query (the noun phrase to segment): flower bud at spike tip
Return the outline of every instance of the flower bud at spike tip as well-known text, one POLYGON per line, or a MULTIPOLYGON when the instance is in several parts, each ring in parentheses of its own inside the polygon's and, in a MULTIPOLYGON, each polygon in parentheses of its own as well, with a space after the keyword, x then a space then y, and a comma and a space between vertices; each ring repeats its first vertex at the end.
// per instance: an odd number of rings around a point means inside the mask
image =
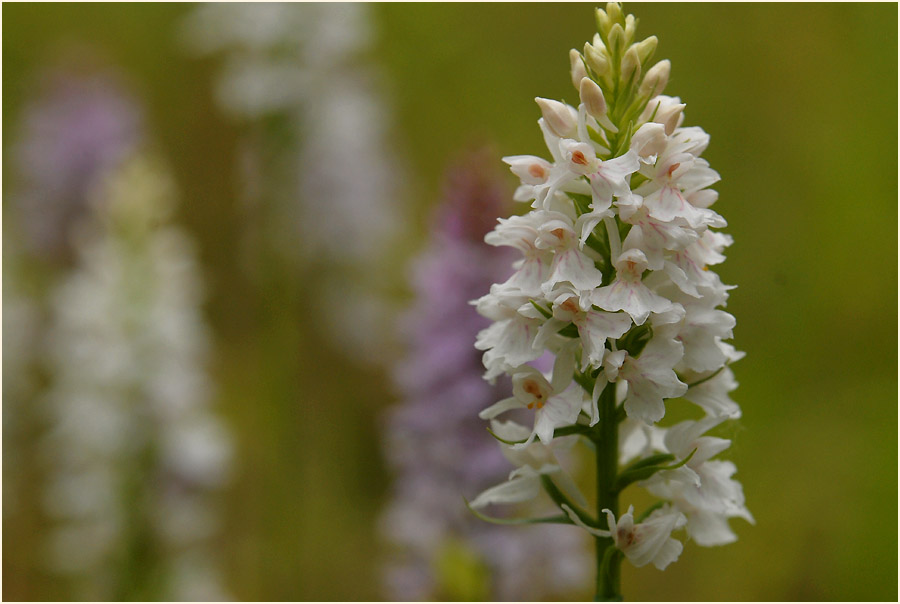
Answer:
POLYGON ((615 23, 621 23, 624 17, 622 12, 620 3, 616 2, 608 2, 606 8, 606 13, 611 21, 615 23))
POLYGON ((670 75, 671 65, 670 60, 666 59, 657 63, 647 71, 639 90, 639 95, 652 98, 662 93, 666 86, 670 75))
POLYGON ((558 101, 538 97, 534 100, 539 106, 542 112, 543 117, 552 131, 560 137, 571 138, 576 135, 577 127, 577 118, 572 113, 566 105, 558 101))
POLYGON ((596 23, 598 31, 606 33, 609 29, 612 23, 608 15, 602 9, 598 8, 595 12, 596 23))
POLYGON ((655 36, 650 36, 636 45, 638 55, 642 64, 644 64, 651 59, 658 45, 658 38, 655 36))
POLYGON ((626 52, 622 62, 622 81, 625 82, 633 81, 639 79, 640 75, 640 59, 635 45, 632 45, 626 52))
POLYGON ((579 88, 581 80, 588 75, 584 65, 584 61, 581 54, 575 49, 570 49, 570 65, 572 82, 576 89, 579 88))
POLYGON ((609 72, 610 65, 606 55, 587 42, 584 48, 584 56, 588 66, 589 66, 599 78, 609 72))
POLYGON ((633 40, 636 32, 637 20, 633 15, 627 15, 625 22, 625 43, 628 44, 633 40))
POLYGON ((608 36, 608 44, 610 52, 615 54, 613 56, 619 56, 619 54, 624 47, 625 43, 625 35, 624 30, 620 24, 616 23, 610 28, 608 36))
POLYGON ((607 105, 601 88, 593 81, 586 77, 581 80, 579 90, 581 100, 589 114, 598 120, 607 113, 607 105))

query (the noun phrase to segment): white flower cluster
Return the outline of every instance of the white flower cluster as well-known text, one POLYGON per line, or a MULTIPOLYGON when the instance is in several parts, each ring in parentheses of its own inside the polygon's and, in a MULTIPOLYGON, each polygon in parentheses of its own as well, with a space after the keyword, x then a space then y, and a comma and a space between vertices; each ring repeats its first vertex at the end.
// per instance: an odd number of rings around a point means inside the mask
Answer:
POLYGON ((102 600, 133 597, 138 589, 153 589, 134 577, 152 577, 153 585, 165 581, 164 592, 137 595, 180 600, 219 600, 227 596, 216 573, 216 561, 210 546, 219 524, 211 494, 227 479, 231 453, 231 436, 210 407, 210 385, 204 369, 210 338, 199 310, 201 292, 193 245, 181 230, 164 224, 171 210, 172 184, 153 162, 138 155, 111 174, 98 201, 99 222, 82 230, 77 243, 79 267, 59 285, 53 300, 53 323, 47 337, 48 368, 53 382, 46 396, 49 431, 40 445, 49 467, 43 502, 48 515, 55 520, 48 544, 51 565, 80 584, 79 597, 102 600))
POLYGON ((492 245, 513 247, 523 253, 512 276, 476 302, 478 311, 495 322, 479 334, 476 347, 484 351, 485 379, 511 375, 514 395, 482 411, 481 418, 492 419, 507 411, 522 408, 534 410, 533 429, 493 421, 493 431, 502 439, 509 458, 518 465, 507 482, 481 493, 472 506, 520 501, 536 496, 549 476, 576 502, 583 500, 550 451, 562 435, 599 433, 604 396, 616 410, 620 484, 638 482, 661 500, 660 506, 637 522, 630 511, 617 519, 609 512, 608 531, 589 526, 566 505, 572 521, 608 538, 638 567, 651 562, 662 569, 677 558, 683 546, 669 535, 682 526, 699 545, 725 544, 735 539, 727 519, 740 516, 752 522, 732 462, 711 459, 731 443, 704 433, 741 412, 728 393, 738 386, 728 365, 744 356, 728 343, 736 320, 723 310, 730 288, 709 268, 722 262, 731 237, 716 230, 727 224, 712 208, 718 193, 708 188, 720 177, 701 156, 710 138, 701 128, 682 126, 685 105, 676 97, 662 95, 671 68, 668 60, 649 65, 657 43, 655 36, 633 44, 636 20, 612 3, 597 13, 598 33, 582 52, 571 50, 571 74, 582 102, 576 107, 548 99, 536 98, 542 114, 539 124, 552 159, 524 155, 503 158, 522 182, 514 199, 532 204, 529 213, 501 220, 485 240, 492 245), (666 413, 666 400, 682 397, 702 408, 706 417, 665 428, 655 425, 666 413), (548 351, 557 355, 552 375, 545 375, 530 364, 548 351))

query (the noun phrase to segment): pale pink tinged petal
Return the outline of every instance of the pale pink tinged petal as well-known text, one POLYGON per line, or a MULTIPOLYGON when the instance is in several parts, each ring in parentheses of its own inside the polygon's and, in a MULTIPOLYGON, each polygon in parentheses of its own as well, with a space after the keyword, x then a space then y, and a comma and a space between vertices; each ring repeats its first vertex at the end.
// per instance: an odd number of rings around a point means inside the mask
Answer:
POLYGON ((652 424, 660 420, 665 414, 665 406, 661 396, 656 395, 655 391, 651 388, 646 388, 647 382, 639 382, 637 388, 634 383, 629 382, 630 389, 624 404, 626 412, 628 416, 642 421, 648 424, 652 424))
POLYGON ((678 177, 677 182, 678 186, 685 194, 689 194, 705 188, 721 180, 720 175, 714 170, 710 168, 705 160, 697 159, 693 164, 688 171, 678 177))
POLYGON ((525 405, 515 397, 510 397, 497 402, 479 413, 479 417, 482 419, 491 419, 509 410, 526 407, 525 405))
POLYGON ((665 444, 667 449, 680 458, 686 458, 692 451, 696 450, 690 462, 691 467, 695 467, 729 447, 731 441, 714 437, 701 436, 706 432, 726 420, 726 417, 708 417, 698 421, 685 421, 668 428, 665 438, 665 444))
POLYGON ((580 232, 579 242, 583 245, 596 227, 606 217, 611 214, 608 212, 589 212, 578 217, 575 223, 576 232, 580 232))
POLYGON ((514 201, 523 202, 527 202, 535 200, 536 196, 536 191, 535 186, 529 185, 519 185, 516 189, 513 196, 514 201))
POLYGON ((551 318, 546 321, 539 329, 534 342, 534 347, 541 349, 545 348, 548 341, 551 337, 555 335, 567 325, 569 325, 567 321, 551 318))
POLYGON ((605 374, 601 373, 596 380, 592 391, 590 404, 588 408, 589 410, 590 420, 589 425, 593 426, 597 424, 599 420, 599 409, 598 404, 599 398, 603 391, 609 383, 605 374))
POLYGON ((698 385, 692 387, 685 393, 684 398, 704 409, 709 414, 715 416, 723 416, 731 418, 738 418, 742 415, 738 404, 729 397, 728 393, 736 389, 738 385, 731 370, 726 367, 720 373, 698 385))
POLYGON ((605 349, 605 344, 608 338, 620 338, 628 331, 632 323, 630 316, 622 313, 611 313, 591 310, 586 313, 583 319, 579 320, 576 324, 588 357, 585 361, 589 360, 593 366, 598 367, 602 362, 605 349))
POLYGON ((533 297, 540 295, 541 290, 541 286, 549 272, 549 254, 530 254, 519 263, 518 269, 503 285, 508 288, 520 290, 526 296, 533 297))
POLYGON ((542 184, 548 179, 552 165, 544 159, 534 156, 524 155, 502 157, 502 161, 510 166, 511 171, 519 177, 523 184, 533 185, 542 184))
POLYGON ((660 570, 665 570, 670 563, 676 562, 683 550, 683 544, 679 541, 675 539, 669 538, 663 544, 658 551, 653 559, 654 566, 660 570))
POLYGON ((664 222, 671 222, 677 218, 684 218, 693 229, 699 227, 702 223, 701 217, 695 208, 688 203, 681 192, 673 184, 664 187, 659 191, 646 197, 644 203, 652 217, 664 222))
POLYGON ((542 442, 547 444, 552 440, 554 430, 558 427, 566 426, 574 424, 580 412, 584 397, 581 393, 581 386, 576 386, 554 396, 538 411, 535 426, 535 433, 542 442))
MULTIPOLYGON (((503 421, 491 419, 491 430, 500 437, 506 440, 514 441, 526 439, 530 434, 531 431, 526 427, 511 420, 503 421)), ((519 465, 526 465, 524 464, 516 464, 519 465)))
POLYGON ((622 550, 635 566, 642 566, 652 562, 658 568, 663 569, 676 559, 682 550, 682 544, 670 536, 673 530, 683 527, 686 522, 685 515, 672 508, 666 508, 653 512, 646 520, 635 527, 632 543, 622 550))
POLYGON ((691 205, 698 208, 708 208, 718 200, 719 195, 717 191, 710 189, 705 189, 703 190, 697 191, 687 194, 686 198, 691 205))
POLYGON ((681 365, 694 371, 701 372, 712 370, 722 366, 726 362, 727 358, 723 352, 719 347, 715 337, 708 334, 705 338, 694 337, 689 344, 685 344, 685 353, 681 365))
POLYGON ((635 192, 627 191, 624 194, 617 196, 616 205, 618 209, 620 218, 625 221, 630 220, 633 215, 643 206, 643 197, 635 192))
POLYGON ((575 525, 586 530, 591 534, 600 537, 610 537, 611 533, 608 531, 593 528, 585 524, 572 509, 567 504, 562 504, 562 508, 566 513, 575 525))
POLYGON ((572 341, 561 349, 558 353, 553 369, 550 386, 554 392, 563 392, 571 382, 575 369, 575 350, 578 344, 576 341, 572 341))
POLYGON ((602 274, 595 266, 592 259, 576 248, 570 248, 561 253, 557 253, 554 258, 551 273, 544 285, 545 293, 558 283, 568 281, 578 290, 592 290, 602 283, 602 274))
POLYGON ((698 511, 690 515, 687 530, 689 537, 699 545, 707 547, 725 545, 737 541, 737 536, 730 528, 726 517, 706 511, 698 511))
POLYGON ((521 476, 487 489, 476 497, 469 505, 474 508, 480 508, 492 504, 500 504, 517 503, 534 499, 540 492, 540 483, 537 474, 521 476))
POLYGON ((681 267, 671 262, 666 261, 663 265, 663 271, 680 290, 686 294, 696 298, 701 298, 702 296, 698 291, 696 286, 681 267))
POLYGON ((693 155, 698 158, 708 146, 710 140, 710 136, 702 128, 695 126, 679 128, 673 135, 673 141, 678 145, 680 149, 693 155))

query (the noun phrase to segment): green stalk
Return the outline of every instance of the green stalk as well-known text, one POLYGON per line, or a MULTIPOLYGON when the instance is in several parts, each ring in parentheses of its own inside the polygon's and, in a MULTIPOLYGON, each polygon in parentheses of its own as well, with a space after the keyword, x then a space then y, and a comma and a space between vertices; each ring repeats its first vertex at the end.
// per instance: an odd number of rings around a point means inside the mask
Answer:
MULTIPOLYGON (((606 516, 603 510, 608 508, 618 517, 618 493, 615 485, 617 476, 618 462, 618 425, 616 410, 614 384, 609 384, 603 391, 598 402, 600 417, 593 439, 596 446, 597 516, 601 524, 606 516)), ((621 556, 617 555, 612 537, 595 537, 597 567, 596 590, 595 601, 622 601, 620 574, 621 556)))

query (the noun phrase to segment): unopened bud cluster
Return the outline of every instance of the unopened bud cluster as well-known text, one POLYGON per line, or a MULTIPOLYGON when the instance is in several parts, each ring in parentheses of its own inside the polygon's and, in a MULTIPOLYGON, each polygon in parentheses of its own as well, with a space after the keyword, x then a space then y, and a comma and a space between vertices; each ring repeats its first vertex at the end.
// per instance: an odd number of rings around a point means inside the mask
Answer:
POLYGON ((728 343, 736 320, 723 309, 730 289, 711 268, 724 261, 731 237, 719 231, 727 222, 711 208, 718 194, 709 188, 720 177, 701 156, 710 138, 701 128, 683 126, 685 105, 676 97, 662 95, 671 74, 669 60, 652 62, 658 39, 635 40, 637 20, 612 3, 596 11, 598 32, 582 51, 570 50, 571 77, 581 99, 577 107, 544 98, 536 99, 543 117, 538 120, 551 159, 522 155, 503 158, 521 181, 514 198, 532 205, 527 214, 504 219, 485 238, 490 245, 511 247, 522 253, 511 277, 474 303, 493 323, 479 334, 476 345, 482 351, 488 381, 506 373, 512 378, 513 394, 481 412, 516 468, 508 481, 481 493, 471 506, 517 502, 537 496, 543 487, 565 514, 561 517, 606 540, 636 566, 652 563, 661 570, 679 557, 683 545, 671 535, 682 528, 699 545, 725 544, 736 538, 727 521, 738 516, 752 522, 732 462, 712 459, 731 444, 706 432, 741 413, 728 394, 737 386, 729 365, 744 355, 728 343), (588 439, 598 451, 611 445, 618 458, 603 497, 614 494, 616 504, 602 507, 602 497, 595 516, 583 510, 585 499, 556 460, 553 449, 573 439, 588 439), (618 494, 632 483, 644 487, 660 501, 642 514, 617 513, 618 494), (698 418, 664 428, 656 424, 666 416, 667 399, 683 398, 699 407, 698 418), (531 428, 496 418, 515 409, 531 409, 534 422, 531 428), (543 374, 533 363, 548 352, 556 356, 552 374, 543 374))

